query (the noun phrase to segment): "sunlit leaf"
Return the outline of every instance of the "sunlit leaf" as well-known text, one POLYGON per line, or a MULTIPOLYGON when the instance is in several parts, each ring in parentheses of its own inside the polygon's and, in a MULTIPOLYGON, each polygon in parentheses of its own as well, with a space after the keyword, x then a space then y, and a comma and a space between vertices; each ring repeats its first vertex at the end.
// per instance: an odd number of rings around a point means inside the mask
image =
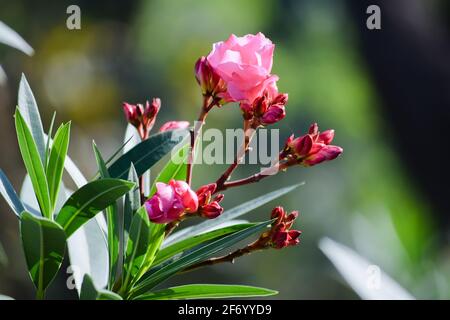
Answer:
POLYGON ((51 148, 50 155, 48 159, 48 163, 46 173, 48 184, 52 209, 55 207, 58 196, 60 185, 61 185, 64 168, 64 165, 67 154, 69 144, 70 134, 70 122, 60 126, 55 135, 51 148))
POLYGON ((17 216, 20 217, 20 215, 25 209, 23 204, 19 198, 11 183, 1 169, 0 170, 0 192, 10 207, 17 216))
POLYGON ((30 87, 24 74, 22 75, 19 87, 18 98, 18 108, 25 122, 30 130, 37 149, 42 163, 44 163, 45 159, 45 151, 46 143, 45 141, 43 127, 38 107, 32 91, 30 87))
POLYGON ((98 213, 103 210, 129 191, 130 189, 134 187, 134 183, 118 179, 103 179, 90 182, 72 194, 58 214, 56 220, 64 229, 68 237, 82 225, 98 213))
MULTIPOLYGON (((19 146, 25 166, 33 184, 34 191, 38 200, 41 209, 44 216, 49 218, 51 215, 51 207, 48 184, 43 165, 39 156, 38 150, 32 135, 18 108, 15 114, 15 122, 18 141, 19 146)), ((45 153, 44 158, 45 160, 45 153)))
MULTIPOLYGON (((109 288, 112 287, 116 280, 116 275, 120 272, 119 265, 120 260, 119 257, 119 252, 120 240, 122 237, 121 232, 123 229, 123 223, 120 222, 117 205, 115 202, 108 206, 105 210, 106 215, 107 219, 108 231, 107 235, 108 239, 109 263, 109 288)), ((103 158, 94 141, 93 144, 93 148, 95 156, 99 170, 101 178, 109 178, 109 173, 103 158)))
POLYGON ((365 259, 349 248, 328 238, 322 238, 319 243, 319 247, 323 253, 327 256, 343 277, 353 289, 362 299, 371 300, 410 300, 415 298, 392 279, 377 266, 365 259))
POLYGON ((188 254, 173 262, 166 265, 154 272, 151 270, 138 282, 131 292, 133 297, 143 294, 149 291, 158 284, 179 272, 191 266, 208 258, 224 249, 228 248, 251 235, 266 229, 271 222, 272 221, 267 221, 252 226, 243 230, 234 233, 217 240, 211 242, 194 250, 188 254))
POLYGON ((246 223, 248 224, 239 224, 208 232, 191 237, 178 242, 171 245, 159 251, 154 262, 154 265, 161 263, 179 253, 192 248, 198 245, 224 236, 245 229, 256 224, 246 223))
POLYGON ((273 290, 257 287, 241 285, 206 284, 192 284, 188 285, 184 285, 160 290, 139 296, 135 300, 160 300, 191 299, 203 299, 226 298, 258 297, 275 295, 279 292, 273 290))
POLYGON ((9 27, 4 23, 0 20, 0 43, 2 43, 19 50, 26 54, 30 56, 34 54, 34 51, 32 47, 15 31, 9 27))

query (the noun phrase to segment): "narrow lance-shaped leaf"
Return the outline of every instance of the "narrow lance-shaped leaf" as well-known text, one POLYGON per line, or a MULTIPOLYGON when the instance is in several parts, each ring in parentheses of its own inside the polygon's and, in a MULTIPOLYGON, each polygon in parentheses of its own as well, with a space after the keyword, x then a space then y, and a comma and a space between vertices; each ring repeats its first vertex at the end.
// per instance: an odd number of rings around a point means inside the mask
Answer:
POLYGON ((134 183, 118 179, 103 179, 90 182, 72 194, 60 211, 56 220, 64 229, 68 237, 82 225, 98 213, 103 210, 129 191, 130 189, 134 187, 134 183))
POLYGON ((18 141, 19 146, 25 166, 30 177, 42 212, 44 216, 50 218, 51 216, 51 207, 48 184, 43 165, 39 156, 37 148, 30 131, 20 111, 17 108, 15 115, 15 122, 18 141))
POLYGON ((135 299, 140 300, 161 300, 190 299, 202 299, 227 298, 258 297, 275 295, 279 292, 273 290, 257 287, 241 285, 206 284, 192 284, 174 287, 156 291, 151 293, 140 296, 135 299))
POLYGON ((46 139, 45 156, 45 160, 43 164, 45 169, 46 167, 47 169, 50 151, 50 147, 53 134, 53 129, 56 117, 56 112, 54 112, 51 121, 50 126, 48 131, 48 135, 43 134, 46 139))
POLYGON ((56 223, 46 218, 41 217, 37 217, 25 211, 21 218, 20 231, 27 264, 30 275, 38 291, 38 297, 43 298, 45 290, 53 279, 60 268, 64 255, 66 244, 66 237, 63 229, 56 223))
POLYGON ((353 289, 362 299, 375 300, 412 300, 415 298, 391 278, 382 271, 378 269, 380 282, 379 286, 376 290, 367 285, 367 278, 368 272, 373 264, 365 259, 349 248, 328 238, 322 238, 319 243, 319 247, 336 268, 343 277, 353 289))
MULTIPOLYGON (((109 288, 112 287, 116 280, 116 275, 120 272, 119 267, 119 250, 121 235, 121 230, 123 230, 123 223, 121 223, 119 218, 117 205, 115 202, 108 206, 105 210, 106 215, 107 219, 108 231, 108 241, 109 263, 109 288)), ((94 141, 93 143, 93 148, 100 174, 102 178, 109 178, 109 173, 103 158, 94 141)))
POLYGON ((214 240, 229 234, 231 234, 255 225, 256 224, 247 223, 243 224, 239 224, 230 226, 220 229, 215 230, 194 236, 183 240, 173 244, 159 251, 153 264, 157 265, 169 259, 177 254, 185 251, 208 241, 214 240))
POLYGON ((25 209, 23 204, 19 198, 15 190, 10 182, 6 176, 0 168, 0 192, 10 207, 17 216, 20 217, 20 215, 25 209))
POLYGON ((165 239, 164 246, 166 246, 198 234, 215 229, 218 226, 225 222, 243 215, 267 203, 292 191, 304 183, 298 184, 282 188, 251 200, 231 209, 226 211, 221 215, 214 219, 208 220, 197 225, 185 228, 177 232, 165 239))
POLYGON ((132 297, 136 297, 149 291, 155 286, 165 280, 179 272, 193 265, 206 259, 222 250, 227 248, 250 236, 267 228, 272 221, 267 221, 255 225, 222 238, 209 243, 193 251, 179 259, 166 265, 154 272, 151 269, 147 274, 149 275, 143 277, 131 291, 132 297))
POLYGON ((32 47, 15 31, 2 22, 0 20, 0 43, 3 43, 9 46, 19 50, 26 54, 30 56, 34 54, 34 51, 32 47))
POLYGON ((139 187, 139 178, 137 174, 133 164, 131 163, 128 177, 128 181, 135 183, 135 187, 130 190, 125 196, 124 209, 124 229, 127 233, 130 227, 131 221, 134 214, 141 206, 140 192, 139 187))
POLYGON ((52 211, 55 208, 63 175, 65 159, 66 159, 69 144, 70 134, 70 122, 60 126, 55 135, 55 138, 52 145, 48 162, 46 173, 50 195, 50 199, 52 207, 52 211))
POLYGON ((112 164, 109 168, 110 175, 115 178, 126 179, 128 175, 130 164, 133 163, 139 177, 140 176, 149 169, 182 140, 188 134, 188 130, 181 129, 179 130, 168 131, 156 134, 141 142, 116 160, 112 164))
POLYGON ((141 207, 133 217, 127 242, 124 267, 124 279, 123 284, 126 289, 128 286, 144 264, 150 238, 150 223, 147 212, 144 207, 141 207))
POLYGON ((30 87, 24 74, 22 76, 20 83, 18 95, 18 107, 22 116, 23 116, 25 122, 30 129, 33 139, 34 140, 42 163, 44 163, 45 159, 45 149, 46 143, 45 143, 43 127, 37 104, 32 91, 30 87))

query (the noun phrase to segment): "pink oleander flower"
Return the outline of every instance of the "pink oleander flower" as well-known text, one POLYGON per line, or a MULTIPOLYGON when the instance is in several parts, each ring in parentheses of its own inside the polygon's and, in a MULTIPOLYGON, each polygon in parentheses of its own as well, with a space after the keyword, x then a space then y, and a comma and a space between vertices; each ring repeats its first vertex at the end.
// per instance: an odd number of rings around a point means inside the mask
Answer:
POLYGON ((240 105, 243 115, 244 119, 251 120, 254 128, 258 127, 260 125, 268 125, 273 124, 283 119, 286 114, 285 110, 285 106, 288 100, 288 94, 282 93, 278 93, 277 87, 275 85, 271 85, 266 89, 261 97, 256 98, 252 104, 242 103, 240 105))
POLYGON ((299 164, 306 166, 312 166, 322 162, 332 160, 339 156, 343 151, 342 147, 330 145, 334 137, 334 130, 327 130, 321 133, 319 132, 317 124, 315 123, 310 126, 308 134, 295 139, 293 135, 287 139, 285 148, 280 155, 280 157, 288 156, 288 155, 296 157, 299 164))
POLYGON ((282 207, 277 207, 273 209, 271 216, 272 219, 276 218, 277 220, 273 223, 272 228, 270 232, 270 243, 273 247, 277 249, 281 249, 285 247, 297 245, 300 241, 299 236, 301 235, 301 231, 291 229, 295 220, 298 216, 298 212, 294 211, 287 215, 285 211, 282 207))
POLYGON ((160 127, 159 132, 161 132, 178 129, 184 129, 189 127, 190 123, 187 121, 170 121, 165 123, 160 127))
POLYGON ((156 118, 161 106, 161 100, 158 98, 153 98, 152 103, 146 102, 145 106, 142 104, 130 104, 126 102, 123 103, 123 108, 127 121, 135 127, 140 132, 141 138, 145 138, 148 134, 152 128, 155 122, 156 118))
POLYGON ((273 86, 278 79, 278 76, 270 74, 273 62, 274 44, 261 33, 255 35, 249 34, 242 37, 238 37, 233 34, 225 41, 215 43, 212 50, 207 57, 207 61, 212 68, 224 81, 228 90, 223 97, 226 101, 237 101, 249 104, 252 104, 255 99, 261 96, 268 86, 273 86))
POLYGON ((183 181, 169 180, 171 181, 167 184, 159 182, 156 185, 157 191, 154 196, 149 199, 145 202, 145 207, 149 216, 150 220, 156 223, 167 223, 181 218, 186 213, 192 213, 198 211, 198 198, 196 193, 192 191, 187 183, 183 181))
POLYGON ((212 195, 215 191, 217 187, 215 183, 213 183, 200 187, 196 192, 198 197, 198 201, 199 205, 198 214, 208 219, 212 219, 218 217, 223 212, 223 208, 219 204, 223 198, 223 194, 219 194, 212 199, 212 195))

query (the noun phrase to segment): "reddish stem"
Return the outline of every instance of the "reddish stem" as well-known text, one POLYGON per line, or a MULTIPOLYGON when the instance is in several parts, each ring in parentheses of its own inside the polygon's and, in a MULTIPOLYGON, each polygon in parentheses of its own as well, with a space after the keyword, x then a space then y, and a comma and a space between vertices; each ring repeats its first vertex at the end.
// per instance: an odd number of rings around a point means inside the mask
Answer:
POLYGON ((249 148, 250 142, 256 131, 252 128, 250 123, 248 120, 244 120, 244 141, 242 146, 235 158, 234 162, 232 163, 216 182, 217 187, 216 191, 223 190, 222 189, 233 172, 242 161, 245 155, 249 148))
POLYGON ((190 144, 190 149, 188 157, 187 170, 187 175, 186 182, 191 186, 192 174, 193 164, 195 157, 195 145, 199 134, 205 122, 208 113, 214 105, 216 105, 218 101, 213 99, 209 96, 204 96, 203 105, 200 114, 196 123, 195 124, 194 128, 190 133, 191 137, 190 144))

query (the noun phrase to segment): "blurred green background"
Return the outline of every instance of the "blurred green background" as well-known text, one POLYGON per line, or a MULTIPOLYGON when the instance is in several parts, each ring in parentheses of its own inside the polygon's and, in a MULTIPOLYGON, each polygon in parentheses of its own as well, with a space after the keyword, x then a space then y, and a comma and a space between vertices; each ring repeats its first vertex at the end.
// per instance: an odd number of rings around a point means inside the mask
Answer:
MULTIPOLYGON (((302 181, 307 183, 292 193, 252 213, 251 219, 265 219, 274 205, 282 204, 287 210, 299 210, 301 214, 296 226, 304 232, 299 247, 257 253, 239 260, 233 265, 219 265, 174 278, 169 283, 209 282, 242 283, 272 288, 281 291, 276 298, 291 299, 352 299, 357 298, 317 247, 318 239, 327 236, 346 244, 378 265, 418 298, 450 298, 450 281, 447 209, 449 205, 446 162, 434 162, 434 157, 445 161, 445 152, 417 142, 416 151, 402 143, 418 136, 448 144, 445 127, 448 123, 449 64, 447 58, 441 66, 425 67, 431 61, 413 49, 401 52, 401 45, 414 44, 432 52, 445 49, 432 43, 440 37, 448 40, 449 17, 447 1, 399 1, 382 3, 382 30, 370 31, 366 29, 366 1, 183 0, 120 1, 0 1, 0 20, 19 32, 36 50, 32 58, 4 46, 0 46, 0 60, 8 76, 8 83, 0 88, 0 165, 18 190, 25 173, 16 142, 12 117, 17 100, 16 96, 21 72, 26 74, 42 112, 44 127, 48 127, 53 110, 57 110, 57 121, 74 120, 69 153, 88 178, 96 172, 90 141, 95 140, 105 155, 110 155, 122 141, 126 125, 121 108, 122 101, 137 102, 156 96, 162 98, 162 107, 156 127, 169 120, 194 120, 201 104, 201 96, 193 75, 193 67, 197 58, 208 53, 213 42, 224 40, 232 33, 239 35, 261 31, 276 44, 273 73, 280 75, 279 90, 289 93, 288 115, 278 126, 283 140, 292 133, 303 134, 311 122, 317 121, 322 129, 332 128, 336 130, 335 144, 344 147, 344 154, 338 160, 308 169, 295 168, 251 187, 226 192, 224 206, 228 208, 282 186, 302 181), (437 79, 441 87, 432 86, 425 76, 412 84, 408 82, 415 79, 404 72, 411 64, 433 79, 434 70, 447 70, 446 76, 437 79), (68 30, 66 9, 69 4, 78 4, 81 9, 81 30, 68 30), (435 132, 420 132, 433 124, 428 115, 433 115, 436 122, 435 132), (424 171, 420 169, 427 161, 437 168, 424 171), (404 35, 394 41, 395 30, 404 35), (418 105, 430 97, 428 105, 418 105), (431 94, 435 88, 443 88, 436 94, 431 94), (370 49, 374 40, 377 50, 370 49), (413 98, 424 92, 430 94, 413 98)), ((34 294, 27 274, 19 236, 17 220, 2 200, 0 204, 0 239, 7 257, 0 259, 0 292, 18 298, 32 298, 34 294)), ((241 127, 241 115, 236 104, 211 112, 206 126, 222 129, 241 127)), ((216 179, 226 166, 196 166, 194 184, 198 186, 216 179)), ((66 289, 64 271, 49 291, 50 298, 73 298, 75 293, 66 289)), ((250 166, 237 169, 235 178, 248 176, 255 168, 250 166)))

